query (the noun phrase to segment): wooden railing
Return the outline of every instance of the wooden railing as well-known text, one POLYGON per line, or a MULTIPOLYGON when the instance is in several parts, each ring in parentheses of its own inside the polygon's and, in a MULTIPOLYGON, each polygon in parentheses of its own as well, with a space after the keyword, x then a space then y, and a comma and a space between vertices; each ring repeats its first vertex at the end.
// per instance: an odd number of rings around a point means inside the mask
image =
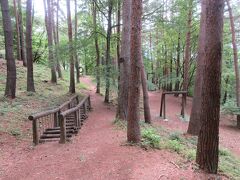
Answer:
POLYGON ((71 97, 71 99, 60 106, 54 109, 50 110, 48 110, 38 113, 29 116, 28 119, 32 121, 33 140, 33 143, 36 145, 40 144, 39 143, 40 136, 43 134, 46 129, 57 127, 60 125, 59 116, 60 113, 67 110, 68 109, 70 109, 74 107, 78 104, 79 104, 79 99, 78 95, 74 95, 76 96, 71 97))
POLYGON ((60 125, 60 139, 59 143, 66 143, 67 139, 67 130, 66 123, 67 117, 72 116, 74 120, 74 127, 77 132, 81 127, 83 122, 87 117, 87 112, 91 110, 91 105, 90 96, 87 96, 75 107, 68 110, 60 113, 59 115, 60 125))

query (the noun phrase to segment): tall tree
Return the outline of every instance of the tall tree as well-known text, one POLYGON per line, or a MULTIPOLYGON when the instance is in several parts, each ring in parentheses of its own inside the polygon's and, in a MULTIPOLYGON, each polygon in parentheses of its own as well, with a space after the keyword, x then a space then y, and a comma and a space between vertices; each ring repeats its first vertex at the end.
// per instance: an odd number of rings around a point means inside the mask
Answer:
POLYGON ((205 1, 207 0, 202 0, 201 7, 201 12, 200 31, 198 43, 198 51, 197 64, 197 68, 195 78, 194 90, 194 94, 190 119, 187 132, 188 133, 192 135, 198 135, 200 130, 201 124, 200 117, 202 105, 201 99, 202 101, 202 89, 203 77, 204 59, 205 57, 204 52, 205 34, 204 36, 206 21, 205 23, 206 17, 206 12, 205 1))
POLYGON ((109 94, 110 96, 110 72, 111 68, 110 64, 111 60, 111 56, 110 52, 111 44, 112 26, 112 16, 113 4, 113 0, 108 0, 108 11, 107 20, 108 24, 107 29, 106 46, 106 85, 105 94, 105 98, 104 102, 107 103, 111 102, 110 101, 109 94))
POLYGON ((98 40, 97 27, 97 8, 96 1, 94 1, 92 2, 93 10, 93 17, 94 39, 95 44, 96 56, 96 78, 97 82, 96 93, 99 93, 100 95, 100 86, 101 82, 99 81, 101 81, 100 76, 100 53, 98 40))
MULTIPOLYGON (((184 91, 188 91, 189 81, 189 69, 191 54, 191 30, 192 24, 193 4, 193 0, 190 0, 188 10, 189 8, 188 17, 187 29, 186 40, 185 52, 184 59, 184 74, 183 85, 183 89, 184 91)), ((184 98, 186 99, 186 95, 183 96, 185 96, 184 98)))
POLYGON ((151 116, 149 102, 149 98, 147 86, 147 81, 146 74, 144 66, 143 60, 141 57, 141 80, 142 84, 143 98, 144 111, 144 115, 145 123, 147 123, 151 124, 151 116))
POLYGON ((131 27, 131 8, 132 0, 123 0, 122 11, 122 24, 123 22, 121 41, 120 62, 120 81, 119 85, 118 104, 116 117, 119 119, 125 120, 127 119, 128 105, 128 92, 129 84, 130 64, 130 47, 131 27))
MULTIPOLYGON (((236 35, 235 28, 234 19, 231 6, 229 0, 226 0, 229 14, 231 28, 232 38, 232 43, 234 59, 235 74, 236 78, 236 96, 237 106, 240 107, 240 82, 239 73, 238 56, 238 51, 236 41, 236 35)), ((240 128, 240 115, 237 115, 237 127, 240 128)))
POLYGON ((13 31, 11 23, 11 18, 9 12, 9 7, 8 0, 2 0, 0 1, 1 5, 2 17, 3 21, 3 25, 5 44, 5 48, 7 64, 7 76, 5 92, 5 96, 9 97, 10 98, 15 98, 16 88, 16 69, 13 52, 13 31))
POLYGON ((75 60, 76 76, 76 82, 79 83, 80 83, 80 75, 79 64, 79 60, 78 56, 77 47, 78 33, 77 35, 78 31, 78 18, 77 11, 78 13, 77 8, 78 6, 77 1, 77 0, 73 1, 75 2, 75 49, 74 47, 75 60))
POLYGON ((140 132, 139 117, 139 103, 140 95, 141 73, 141 64, 142 52, 141 43, 142 37, 141 39, 142 21, 142 0, 132 0, 132 4, 131 25, 131 57, 130 55, 131 63, 131 70, 129 84, 128 110, 127 123, 127 134, 128 142, 132 142, 136 143, 140 142, 141 138, 140 132))
POLYGON ((32 46, 32 0, 27 0, 27 4, 26 19, 26 41, 27 59, 27 91, 35 92, 34 82, 33 67, 33 63, 32 46))
POLYGON ((56 7, 56 25, 55 29, 56 33, 55 32, 56 36, 56 43, 55 41, 56 50, 55 48, 56 54, 56 62, 57 64, 56 69, 58 73, 58 77, 61 78, 63 78, 62 72, 59 60, 59 49, 58 51, 59 47, 59 0, 57 0, 56 7))
POLYGON ((45 23, 47 32, 48 40, 48 56, 49 62, 51 69, 51 82, 53 83, 57 83, 56 69, 54 59, 53 42, 53 34, 52 17, 52 10, 51 6, 52 4, 52 0, 47 0, 47 4, 46 5, 46 0, 43 0, 44 4, 45 16, 45 23))
POLYGON ((210 173, 217 173, 218 166, 219 134, 219 128, 220 106, 220 97, 221 75, 222 44, 223 24, 223 20, 224 0, 209 0, 201 3, 205 3, 202 8, 206 8, 204 11, 205 15, 203 15, 204 19, 203 32, 202 38, 205 40, 203 44, 204 52, 203 54, 204 58, 204 67, 202 76, 203 76, 202 90, 202 97, 201 104, 202 104, 200 116, 201 126, 198 139, 196 160, 200 168, 210 173))
POLYGON ((73 43, 72 26, 71 16, 70 1, 71 0, 66 0, 67 4, 67 12, 68 30, 69 46, 69 50, 70 66, 70 81, 69 92, 71 93, 75 93, 75 85, 74 68, 74 58, 73 43))
POLYGON ((14 10, 16 25, 17 42, 17 59, 20 60, 21 60, 21 47, 20 38, 19 23, 19 16, 16 4, 16 0, 13 0, 14 10))
POLYGON ((26 68, 27 64, 26 56, 25 45, 25 41, 24 32, 23 25, 22 10, 22 4, 21 0, 18 0, 18 5, 19 19, 18 17, 19 23, 20 38, 21 48, 21 58, 23 59, 21 59, 23 62, 23 66, 25 66, 26 68))

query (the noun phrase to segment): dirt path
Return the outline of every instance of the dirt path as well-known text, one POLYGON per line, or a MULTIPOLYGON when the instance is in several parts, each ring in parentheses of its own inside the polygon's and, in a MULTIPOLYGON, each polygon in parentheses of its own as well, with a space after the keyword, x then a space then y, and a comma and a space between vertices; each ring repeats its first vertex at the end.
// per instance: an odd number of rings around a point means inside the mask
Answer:
MULTIPOLYGON (((178 155, 164 150, 158 151, 151 150, 147 152, 138 147, 124 146, 126 138, 126 133, 121 130, 117 130, 112 123, 115 116, 115 109, 111 106, 105 105, 101 96, 95 94, 94 86, 91 83, 89 78, 84 78, 81 80, 91 87, 90 92, 93 106, 93 110, 89 115, 88 119, 80 131, 78 135, 72 138, 72 142, 63 145, 56 143, 46 143, 33 148, 27 143, 23 143, 5 152, 2 152, 0 158, 0 179, 13 180, 49 180, 56 179, 73 180, 77 179, 84 180, 146 180, 173 179, 206 179, 205 175, 194 173, 189 163, 185 168, 178 168, 177 162, 185 162, 178 155)), ((155 96, 151 92, 151 103, 157 103, 158 98, 154 101, 159 94, 155 96)), ((153 114, 157 114, 157 108, 152 111, 153 114)))

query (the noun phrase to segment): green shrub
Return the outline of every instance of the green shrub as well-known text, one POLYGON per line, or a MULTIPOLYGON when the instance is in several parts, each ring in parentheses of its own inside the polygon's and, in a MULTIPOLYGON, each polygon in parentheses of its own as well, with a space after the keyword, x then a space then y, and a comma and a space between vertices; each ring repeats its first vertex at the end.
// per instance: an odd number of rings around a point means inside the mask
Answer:
POLYGON ((153 148, 159 149, 160 147, 160 142, 161 138, 160 137, 157 133, 155 129, 151 128, 146 128, 142 130, 142 144, 145 148, 147 146, 153 148))
POLYGON ((182 152, 180 151, 183 150, 183 146, 179 141, 175 140, 169 140, 167 144, 167 149, 169 149, 174 151, 178 153, 182 152))

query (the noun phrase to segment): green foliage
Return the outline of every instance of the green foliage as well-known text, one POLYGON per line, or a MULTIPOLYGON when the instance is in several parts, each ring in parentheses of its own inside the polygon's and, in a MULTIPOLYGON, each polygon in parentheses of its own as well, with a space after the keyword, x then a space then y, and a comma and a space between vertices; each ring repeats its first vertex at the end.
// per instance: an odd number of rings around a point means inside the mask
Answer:
POLYGON ((232 153, 225 149, 220 149, 219 152, 220 157, 219 166, 219 171, 222 172, 228 176, 232 179, 240 179, 240 159, 231 154, 232 153))
POLYGON ((228 100, 221 108, 222 112, 227 114, 238 115, 240 114, 240 108, 236 106, 236 102, 232 100, 228 100))
POLYGON ((160 141, 161 139, 156 130, 152 128, 146 128, 142 130, 142 139, 143 137, 141 144, 144 147, 149 147, 159 149, 160 147, 160 141))

